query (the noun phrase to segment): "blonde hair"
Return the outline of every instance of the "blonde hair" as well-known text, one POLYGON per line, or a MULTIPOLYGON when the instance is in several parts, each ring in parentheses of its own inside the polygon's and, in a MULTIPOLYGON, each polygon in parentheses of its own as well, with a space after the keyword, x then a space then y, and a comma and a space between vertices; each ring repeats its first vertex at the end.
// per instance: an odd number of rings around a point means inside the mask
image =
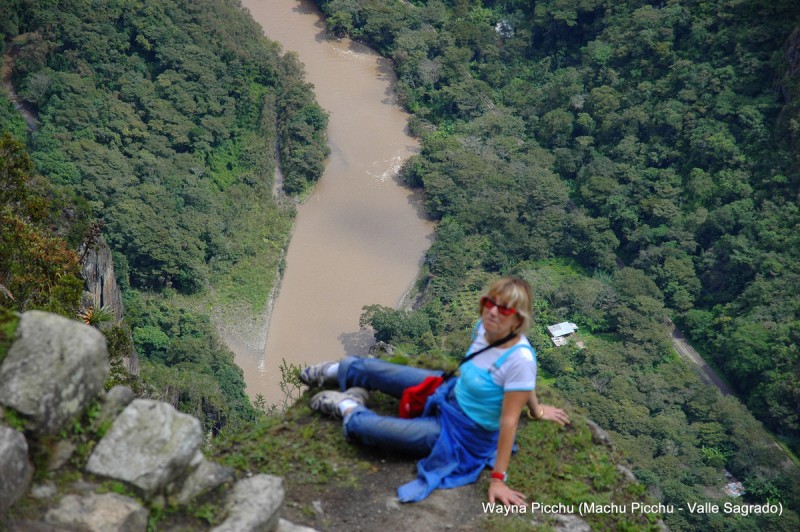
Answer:
MULTIPOLYGON (((521 322, 518 327, 513 332, 517 334, 525 334, 530 329, 532 321, 532 292, 528 283, 520 278, 514 277, 504 277, 493 282, 487 289, 484 295, 507 306, 512 307, 516 310, 516 315, 519 316, 521 322)), ((479 316, 482 311, 479 303, 479 316)))

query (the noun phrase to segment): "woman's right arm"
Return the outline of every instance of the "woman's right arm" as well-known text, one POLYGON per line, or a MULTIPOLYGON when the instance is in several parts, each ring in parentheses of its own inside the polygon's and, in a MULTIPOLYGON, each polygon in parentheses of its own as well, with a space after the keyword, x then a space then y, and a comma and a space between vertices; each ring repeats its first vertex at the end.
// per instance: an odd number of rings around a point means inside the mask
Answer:
POLYGON ((539 404, 535 391, 531 391, 527 404, 529 409, 529 417, 539 420, 546 420, 555 422, 562 426, 570 423, 569 417, 565 411, 554 406, 539 404))

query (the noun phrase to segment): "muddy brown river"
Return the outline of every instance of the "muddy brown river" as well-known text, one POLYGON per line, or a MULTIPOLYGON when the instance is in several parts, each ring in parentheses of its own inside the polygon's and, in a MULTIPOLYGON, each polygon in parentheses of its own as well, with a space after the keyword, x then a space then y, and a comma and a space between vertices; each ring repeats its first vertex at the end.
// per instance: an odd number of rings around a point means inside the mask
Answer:
POLYGON ((417 142, 406 134, 407 114, 396 105, 393 92, 394 78, 390 63, 367 48, 349 40, 328 40, 320 14, 311 2, 292 0, 243 0, 242 4, 262 26, 267 37, 282 44, 284 51, 295 51, 305 66, 306 80, 313 84, 318 102, 330 115, 328 133, 331 152, 323 175, 312 196, 300 206, 286 260, 288 264, 271 314, 264 350, 235 349, 237 362, 243 368, 250 398, 262 393, 268 404, 281 401, 278 368, 282 359, 300 365, 339 358, 345 354, 366 354, 372 337, 359 330, 358 320, 364 306, 372 303, 395 307, 413 283, 430 240, 434 225, 422 217, 417 196, 396 182, 396 173, 403 161, 417 150, 417 142))

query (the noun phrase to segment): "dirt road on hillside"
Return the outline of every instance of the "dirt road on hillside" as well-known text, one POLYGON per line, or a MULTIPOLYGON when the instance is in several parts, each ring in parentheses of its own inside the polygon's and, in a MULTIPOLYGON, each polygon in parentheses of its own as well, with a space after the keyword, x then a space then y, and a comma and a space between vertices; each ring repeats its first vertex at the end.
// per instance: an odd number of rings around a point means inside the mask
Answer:
POLYGON ((723 395, 734 395, 733 391, 716 373, 687 341, 680 331, 677 330, 672 322, 668 319, 668 324, 671 330, 670 337, 672 344, 681 356, 695 365, 702 380, 707 384, 712 384, 718 388, 723 395))

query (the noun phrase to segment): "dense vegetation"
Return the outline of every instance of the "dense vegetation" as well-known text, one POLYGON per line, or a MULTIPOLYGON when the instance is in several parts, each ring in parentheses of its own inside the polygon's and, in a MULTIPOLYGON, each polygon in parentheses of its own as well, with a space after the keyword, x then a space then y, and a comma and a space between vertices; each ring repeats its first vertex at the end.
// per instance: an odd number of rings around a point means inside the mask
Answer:
POLYGON ((19 310, 35 308, 73 317, 77 311, 83 284, 79 276, 79 255, 50 229, 55 213, 46 183, 36 179, 33 173, 33 165, 22 143, 6 131, 0 139, 0 301, 3 307, 19 310))
MULTIPOLYGON (((394 60, 401 100, 413 114, 410 127, 422 139, 422 152, 403 169, 408 184, 425 188, 428 213, 441 221, 423 273, 422 307, 416 314, 372 307, 365 317, 385 337, 426 347, 434 336, 443 348, 459 350, 474 310, 467 304, 490 275, 513 272, 534 281, 540 321, 574 320, 586 334, 586 349, 550 350, 546 336, 538 338, 542 365, 555 378, 556 386, 614 433, 639 475, 655 495, 671 503, 707 498, 708 490, 721 488, 723 466, 745 481, 751 500, 781 499, 796 510, 800 507, 797 470, 736 401, 705 388, 670 348, 665 317, 671 317, 727 376, 755 415, 775 431, 796 453, 800 448, 800 312, 798 131, 800 10, 793 0, 675 0, 667 2, 587 0, 500 1, 440 0, 406 2, 320 0, 331 33, 360 38, 394 60)), ((670 527, 723 526, 718 516, 668 515, 670 527)), ((797 525, 797 514, 759 526, 790 529, 797 525)), ((755 521, 725 522, 726 527, 751 527, 755 521)))
MULTIPOLYGON (((409 184, 425 188, 429 214, 441 220, 422 275, 421 309, 413 313, 371 306, 365 317, 380 337, 421 350, 462 351, 474 316, 475 293, 497 273, 516 273, 534 284, 539 324, 567 319, 580 325, 585 347, 552 348, 542 329, 532 331, 542 365, 560 392, 610 431, 652 497, 675 504, 721 498, 724 468, 745 482, 750 501, 782 501, 785 516, 666 515, 671 528, 797 529, 800 504, 798 470, 739 403, 703 385, 670 348, 664 318, 672 317, 726 374, 757 418, 772 428, 796 453, 800 448, 800 309, 798 305, 798 168, 800 80, 800 14, 793 0, 635 0, 443 1, 320 0, 332 33, 360 38, 394 60, 402 102, 414 113, 410 127, 421 138, 422 150, 402 171, 409 184)), ((259 28, 239 11, 236 0, 52 0, 41 2, 14 0, 0 4, 0 35, 13 41, 15 88, 37 115, 41 127, 26 139, 25 123, 6 100, 0 101, 0 125, 29 147, 5 136, 0 146, 3 193, 0 197, 0 301, 11 308, 46 308, 72 316, 77 309, 75 250, 93 221, 103 219, 126 296, 132 337, 144 358, 143 373, 157 390, 212 424, 252 416, 239 371, 217 337, 202 304, 186 305, 187 294, 259 310, 285 244, 293 210, 271 199, 274 145, 278 146, 287 192, 300 193, 319 176, 325 154, 325 115, 314 102, 297 60, 263 39, 259 28)), ((125 334, 114 333, 112 344, 126 349, 125 334)))
MULTIPOLYGON (((76 275, 74 253, 92 223, 104 222, 104 236, 112 249, 119 282, 125 292, 129 333, 142 359, 142 376, 155 392, 207 420, 210 426, 255 415, 231 352, 218 339, 208 311, 214 306, 218 315, 234 321, 242 307, 249 314, 263 310, 285 247, 294 212, 291 202, 279 202, 272 198, 273 175, 278 151, 286 192, 301 193, 320 176, 327 151, 325 135, 327 116, 315 102, 310 85, 302 81, 303 69, 293 54, 281 55, 278 45, 265 40, 260 27, 232 0, 101 1, 75 0, 36 2, 17 0, 0 5, 0 31, 13 58, 13 82, 20 101, 35 113, 39 126, 31 135, 6 99, 0 102, 1 127, 27 143, 33 166, 16 165, 35 182, 34 171, 44 177, 55 201, 49 211, 65 213, 57 220, 43 220, 20 199, 13 213, 4 207, 1 282, 14 296, 19 309, 53 307, 49 302, 22 298, 20 285, 37 286, 32 277, 76 275), (40 227, 52 229, 63 239, 64 258, 56 265, 55 253, 28 245, 40 227), (48 271, 27 270, 31 252, 47 254, 48 271), (17 224, 6 226, 8 215, 17 224)), ((23 149, 4 139, 4 161, 23 149)), ((64 314, 75 316, 77 301, 64 306, 64 314)), ((130 350, 130 342, 111 342, 130 350)), ((117 340, 126 335, 115 330, 117 340)))

